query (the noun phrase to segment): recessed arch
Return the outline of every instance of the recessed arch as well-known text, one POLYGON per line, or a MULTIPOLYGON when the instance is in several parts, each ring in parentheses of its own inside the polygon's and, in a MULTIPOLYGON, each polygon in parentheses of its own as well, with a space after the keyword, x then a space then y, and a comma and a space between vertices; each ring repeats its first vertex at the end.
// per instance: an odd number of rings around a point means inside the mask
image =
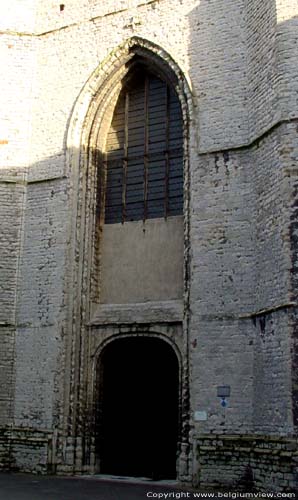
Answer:
POLYGON ((83 146, 90 145, 90 134, 94 125, 97 132, 100 128, 102 119, 108 106, 115 102, 122 86, 122 80, 130 70, 136 57, 142 58, 144 62, 172 84, 176 91, 181 103, 184 118, 188 123, 193 117, 193 104, 191 88, 189 81, 176 62, 164 49, 152 42, 139 37, 133 37, 125 41, 109 54, 105 60, 97 67, 88 80, 81 91, 74 106, 70 120, 66 141, 68 154, 67 165, 75 169, 76 164, 73 152, 83 146))
MULTIPOLYGON (((189 126, 194 114, 193 100, 190 86, 188 80, 177 63, 164 49, 152 42, 139 37, 132 37, 121 44, 97 67, 86 83, 79 95, 73 109, 67 135, 66 175, 70 175, 72 188, 73 215, 70 227, 69 240, 76 242, 70 249, 69 262, 76 262, 73 269, 71 286, 89 302, 91 295, 96 302, 98 296, 99 284, 90 274, 91 267, 95 268, 99 266, 98 255, 98 248, 100 237, 100 227, 95 228, 95 220, 97 216, 97 186, 98 178, 97 174, 99 159, 102 153, 116 103, 125 79, 132 71, 134 66, 141 60, 142 64, 149 66, 172 86, 179 100, 183 117, 184 182, 185 260, 184 274, 187 275, 187 269, 189 260, 188 251, 188 230, 189 184, 190 180, 189 171, 189 126)), ((74 302, 69 305, 72 309, 70 319, 77 315, 73 310, 74 302)), ((185 288, 187 294, 187 284, 185 288)))
MULTIPOLYGON (((193 117, 193 106, 191 90, 187 79, 173 58, 165 51, 150 41, 135 37, 127 40, 107 57, 92 74, 77 98, 70 120, 67 135, 66 173, 70 178, 72 201, 72 214, 69 237, 71 242, 68 259, 69 267, 67 286, 73 290, 73 294, 68 294, 68 325, 70 333, 67 337, 66 375, 64 421, 65 433, 75 436, 88 431, 84 429, 86 413, 93 419, 92 400, 93 373, 90 359, 94 359, 94 312, 98 302, 98 275, 94 270, 97 264, 100 235, 100 225, 95 223, 97 216, 97 206, 98 156, 104 148, 105 139, 117 100, 123 84, 140 62, 169 83, 178 96, 183 116, 184 178, 185 193, 184 228, 184 263, 185 287, 184 302, 188 301, 187 268, 189 259, 188 226, 188 185, 189 181, 188 164, 189 124, 193 117)), ((188 413, 187 334, 187 320, 184 316, 183 363, 183 382, 181 406, 183 407, 183 430, 181 449, 185 450, 189 439, 187 417, 188 413)), ((182 329, 182 315, 179 321, 182 329)))
POLYGON ((96 358, 96 389, 94 395, 94 406, 97 411, 95 422, 95 446, 98 471, 102 473, 137 476, 159 479, 166 478, 175 478, 177 474, 177 461, 179 445, 181 420, 181 377, 179 360, 171 342, 156 334, 148 333, 144 332, 136 335, 116 335, 102 346, 96 358))
POLYGON ((169 336, 158 330, 158 328, 152 328, 148 332, 145 327, 140 327, 136 333, 132 333, 129 326, 126 328, 122 327, 123 333, 115 333, 110 335, 98 345, 94 353, 93 358, 93 365, 92 369, 95 377, 96 365, 104 349, 111 343, 115 341, 120 339, 134 337, 138 336, 143 337, 158 338, 167 343, 171 348, 174 352, 176 356, 178 361, 180 374, 182 373, 182 356, 181 351, 175 341, 169 336))

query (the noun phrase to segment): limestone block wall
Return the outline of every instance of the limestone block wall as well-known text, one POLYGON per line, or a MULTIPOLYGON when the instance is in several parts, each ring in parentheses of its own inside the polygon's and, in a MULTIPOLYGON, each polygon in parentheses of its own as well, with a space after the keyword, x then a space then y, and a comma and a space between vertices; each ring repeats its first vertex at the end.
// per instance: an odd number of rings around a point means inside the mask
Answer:
POLYGON ((277 437, 250 435, 229 435, 221 434, 212 436, 208 435, 200 435, 198 441, 198 479, 202 487, 208 487, 212 486, 217 489, 222 487, 231 488, 232 483, 237 491, 243 489, 246 493, 254 487, 254 491, 277 492, 287 491, 294 495, 297 490, 297 476, 295 462, 297 439, 291 438, 282 440, 277 437))
POLYGON ((281 156, 285 131, 285 126, 281 126, 257 144, 259 145, 252 149, 252 162, 254 166, 254 185, 256 200, 254 212, 255 230, 255 244, 257 249, 256 266, 257 280, 255 294, 255 308, 259 310, 280 305, 289 302, 289 275, 288 270, 290 261, 288 240, 287 236, 289 223, 288 208, 290 193, 288 182, 288 175, 283 163, 281 156))
MULTIPOLYGON (((189 0, 179 4, 177 9, 177 2, 145 2, 141 3, 135 2, 120 2, 120 6, 96 1, 88 2, 88 8, 82 1, 78 9, 74 9, 75 2, 65 2, 65 8, 62 14, 54 3, 46 10, 39 6, 42 11, 37 21, 37 31, 42 34, 38 62, 36 100, 37 106, 34 110, 34 137, 39 150, 49 154, 58 154, 63 144, 63 136, 71 108, 84 84, 92 72, 114 48, 132 35, 136 35, 151 40, 173 55, 179 65, 191 82, 196 99, 200 106, 199 128, 196 134, 202 150, 212 150, 243 143, 247 135, 246 113, 245 109, 246 93, 245 32, 244 28, 245 19, 241 1, 233 2, 229 5, 225 2, 198 2, 189 0), (50 123, 45 123, 47 119, 45 111, 50 105, 55 130, 48 134, 50 123), (44 22, 48 15, 51 19, 47 31, 38 24, 44 22), (233 17, 228 15, 229 9, 233 9, 233 17), (92 20, 87 22, 88 14, 92 20), (63 67, 63 73, 57 69, 63 67)), ((38 152, 32 145, 37 157, 38 152)))
POLYGON ((15 321, 15 307, 17 292, 17 287, 19 264, 20 241, 22 230, 22 215, 24 200, 24 188, 21 184, 17 184, 13 182, 0 182, 1 198, 1 206, 0 210, 1 224, 1 235, 0 239, 1 245, 1 262, 0 266, 1 272, 1 301, 0 320, 2 325, 14 325, 15 321))
POLYGON ((194 400, 197 407, 203 409, 202 401, 206 401, 212 415, 218 407, 216 396, 216 386, 226 383, 237 386, 223 422, 218 411, 218 422, 200 424, 202 430, 214 428, 218 425, 236 426, 228 421, 240 396, 237 414, 239 430, 243 424, 248 429, 265 429, 270 420, 270 432, 291 432, 291 383, 290 350, 291 343, 287 308, 284 313, 272 312, 272 317, 258 316, 260 311, 284 305, 291 305, 289 268, 290 260, 288 237, 289 228, 288 203, 290 193, 287 174, 281 165, 280 154, 284 127, 245 152, 208 155, 196 173, 199 179, 194 183, 198 190, 191 227, 192 243, 192 273, 191 294, 192 310, 193 376, 197 394, 194 400), (271 417, 251 414, 253 408, 265 408, 271 417), (265 375, 271 391, 263 389, 262 380, 265 375), (212 389, 209 383, 215 373, 212 389), (214 365, 210 366, 209 359, 214 359, 214 365), (267 360, 262 360, 262 351, 267 360))
POLYGON ((247 88, 249 79, 246 66, 246 22, 244 2, 240 0, 234 1, 214 1, 203 0, 194 3, 193 8, 187 13, 188 29, 187 51, 189 55, 188 60, 188 69, 198 107, 198 122, 197 139, 200 152, 214 151, 241 145, 247 141, 248 131, 248 123, 247 88))
POLYGON ((247 20, 246 28, 247 46, 247 68, 248 84, 247 105, 249 112, 247 117, 249 129, 249 141, 255 139, 267 130, 277 121, 281 118, 280 87, 281 76, 278 65, 277 26, 276 0, 267 0, 260 2, 257 0, 253 0, 246 3, 245 7, 247 20))
POLYGON ((3 31, 1 35, 0 43, 1 57, 2 64, 5 72, 5 80, 2 81, 1 86, 0 106, 2 110, 0 122, 0 157, 1 175, 4 168, 19 168, 27 165, 30 152, 31 134, 30 122, 31 116, 32 94, 35 70, 36 40, 28 34, 18 35, 11 31, 7 32, 3 31))
POLYGON ((34 29, 35 9, 35 1, 28 0, 24 2, 13 1, 6 5, 1 5, 0 38, 0 47, 2 71, 5 76, 1 82, 0 105, 1 109, 0 126, 0 293, 0 325, 1 347, 0 378, 6 383, 1 383, 0 394, 0 417, 1 425, 11 424, 13 416, 13 406, 15 371, 15 348, 16 306, 18 299, 18 291, 21 248, 22 244, 26 193, 25 180, 30 151, 30 122, 32 95, 32 87, 34 78, 36 45, 35 40, 28 34, 34 29))
MULTIPOLYGON (((13 416, 14 379, 15 378, 14 369, 14 346, 15 330, 14 326, 5 326, 1 325, 1 344, 2 346, 0 356, 0 373, 1 379, 7 382, 1 386, 1 403, 0 426, 5 426, 11 423, 13 416)), ((0 459, 0 465, 2 462, 1 457, 0 459)))
POLYGON ((16 337, 15 425, 25 425, 33 427, 51 429, 56 413, 54 407, 62 372, 58 357, 62 355, 61 346, 61 335, 62 321, 65 316, 63 309, 63 275, 65 271, 66 249, 66 243, 64 223, 67 218, 67 204, 66 183, 52 181, 45 184, 39 183, 30 183, 27 188, 27 199, 25 217, 24 238, 20 265, 21 271, 19 292, 21 297, 17 309, 18 327, 16 337))
POLYGON ((278 54, 278 69, 280 81, 280 99, 283 119, 297 118, 298 110, 297 96, 298 74, 296 62, 298 53, 297 45, 298 9, 296 2, 292 2, 288 0, 277 0, 276 4, 277 26, 276 30, 278 54))
MULTIPOLYGON (((190 278, 188 282, 191 418, 196 410, 206 411, 208 420, 191 424, 191 435, 196 450, 196 436, 211 433, 260 433, 290 435, 293 431, 293 389, 295 381, 291 356, 297 356, 297 340, 293 333, 295 292, 297 288, 296 264, 297 130, 297 122, 277 123, 297 117, 297 9, 290 0, 243 1, 239 0, 175 0, 55 1, 43 0, 37 3, 34 17, 34 2, 27 1, 27 21, 16 7, 16 17, 3 28, 1 43, 7 69, 7 81, 1 95, 0 158, 1 221, 0 246, 1 291, 0 330, 5 348, 0 363, 3 376, 11 381, 3 391, 0 420, 5 425, 14 414, 16 428, 26 425, 27 435, 15 434, 14 461, 23 469, 45 468, 56 452, 55 443, 47 448, 52 429, 61 425, 63 403, 67 404, 69 372, 79 370, 65 359, 71 350, 69 304, 76 296, 70 285, 71 259, 80 259, 73 251, 73 228, 76 221, 75 200, 78 180, 68 170, 66 142, 70 119, 79 94, 94 70, 114 51, 115 63, 117 59, 116 47, 134 35, 155 42, 172 56, 189 82, 194 97, 189 132, 189 198, 190 278), (229 406, 223 412, 216 394, 216 387, 224 384, 232 386, 229 406), (31 455, 24 443, 37 429, 43 434, 31 455)), ((213 478, 218 462, 201 459, 202 478, 213 478)), ((231 468, 231 482, 240 475, 231 468)), ((3 461, 8 460, 5 447, 3 461)))
POLYGON ((200 156, 199 167, 194 170, 192 194, 194 198, 191 229, 192 266, 191 297, 191 337, 192 395, 193 411, 207 411, 207 421, 197 423, 195 428, 203 432, 213 429, 250 429, 252 425, 251 403, 253 383, 253 337, 252 324, 244 318, 253 309, 255 280, 254 259, 254 229, 251 223, 251 216, 254 204, 254 194, 251 183, 251 166, 247 152, 243 153, 227 152, 200 156), (232 396, 229 407, 226 412, 221 411, 220 401, 217 397, 217 386, 231 385, 232 396))
POLYGON ((258 432, 275 435, 292 435, 293 429, 292 394, 291 365, 291 348, 289 322, 289 310, 284 310, 261 316, 255 319, 255 331, 253 369, 254 373, 253 394, 253 428, 258 432))
POLYGON ((1 278, 0 291, 1 296, 0 313, 0 330, 1 340, 0 363, 0 372, 1 380, 6 382, 1 384, 0 395, 1 402, 0 411, 0 421, 2 426, 8 424, 13 416, 14 369, 14 357, 15 335, 16 316, 15 309, 17 297, 17 287, 19 271, 20 242, 22 234, 22 214, 24 199, 24 186, 10 182, 0 182, 0 194, 1 198, 0 211, 0 222, 1 229, 0 244, 0 274, 1 278))
MULTIPOLYGON (((24 209, 26 202, 26 172, 29 160, 30 150, 30 112, 32 100, 32 87, 35 69, 35 53, 36 47, 35 40, 28 35, 34 24, 35 2, 23 2, 23 10, 18 3, 12 2, 7 6, 2 5, 0 48, 3 73, 7 77, 2 79, 1 85, 0 152, 0 296, 0 334, 1 338, 0 365, 0 376, 2 381, 0 391, 0 418, 1 426, 12 425, 14 414, 15 364, 15 335, 17 324, 17 318, 16 305, 19 299, 20 269, 20 261, 24 230, 24 209)), ((1 464, 9 463, 7 442, 5 437, 4 453, 0 460, 1 464)))
MULTIPOLYGON (((38 48, 32 117, 31 167, 28 173, 29 182, 39 181, 57 177, 56 186, 63 182, 59 177, 65 173, 65 145, 67 128, 72 109, 80 91, 94 69, 118 44, 133 34, 152 40, 175 56, 176 61, 191 81, 194 97, 200 111, 194 118, 198 125, 191 128, 192 152, 192 175, 196 173, 198 147, 212 150, 243 142, 248 133, 244 111, 246 90, 245 61, 245 39, 242 28, 244 21, 241 2, 231 2, 234 13, 232 24, 226 4, 188 1, 180 4, 178 10, 176 3, 155 2, 151 4, 145 2, 139 6, 127 2, 125 6, 108 6, 98 2, 92 4, 92 20, 90 20, 90 4, 81 3, 78 10, 73 3, 65 2, 65 8, 61 13, 56 4, 47 5, 47 10, 41 6, 36 23, 36 31, 41 34, 38 39, 38 48)), ((39 325, 41 320, 41 306, 32 306, 41 300, 45 302, 52 291, 42 292, 44 298, 38 298, 36 292, 27 291, 24 283, 21 311, 26 318, 25 305, 33 298, 30 309, 31 323, 39 325)), ((44 215, 49 221, 57 209, 58 198, 51 209, 47 197, 49 190, 47 183, 41 183, 39 188, 41 199, 38 212, 49 206, 44 215)), ((43 241, 42 233, 47 238, 50 227, 37 226, 33 237, 43 241)), ((71 216, 60 218, 61 235, 67 236, 71 216)), ((38 268, 34 271, 25 257, 27 251, 30 260, 29 246, 23 259, 24 273, 28 269, 32 278, 39 273, 38 268)), ((226 171, 224 160, 219 158, 218 163, 221 169, 217 179, 221 184, 221 173, 226 171)), ((57 260, 60 277, 64 259, 57 253, 57 260)), ((56 301, 64 304, 63 294, 56 293, 56 301)), ((41 292, 46 288, 41 274, 39 278, 41 292)), ((50 252, 58 252, 57 245, 54 240, 50 252)), ((16 408, 23 408, 23 400, 16 401, 16 408)), ((61 331, 53 326, 52 337, 61 331)), ((192 204, 198 199, 194 188, 192 204)), ((45 268, 45 273, 50 272, 50 262, 45 268)), ((227 264, 223 262, 218 272, 222 271, 227 264)), ((55 366, 55 355, 52 351, 53 360, 50 365, 55 366)), ((208 262, 214 266, 211 254, 208 262)), ((28 214, 28 225, 33 216, 28 214)), ((25 364, 27 353, 22 353, 25 364)), ((51 315, 57 310, 49 308, 51 315)), ((43 387, 48 395, 45 381, 43 387)), ((195 287, 198 279, 194 275, 195 287)), ((193 185, 198 182, 194 176, 193 185)), ((51 380, 53 374, 47 372, 51 380)), ((228 290, 233 290, 232 284, 228 290)), ((17 394, 22 395, 21 389, 17 394)))

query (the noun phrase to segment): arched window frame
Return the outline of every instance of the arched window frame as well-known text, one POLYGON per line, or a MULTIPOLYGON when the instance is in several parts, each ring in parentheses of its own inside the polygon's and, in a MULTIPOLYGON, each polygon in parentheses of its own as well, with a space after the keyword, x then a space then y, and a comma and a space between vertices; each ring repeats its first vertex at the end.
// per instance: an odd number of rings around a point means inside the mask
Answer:
MULTIPOLYGON (((194 106, 190 84, 178 65, 168 53, 153 42, 137 37, 131 37, 115 50, 97 67, 84 86, 77 99, 70 118, 66 139, 65 177, 69 178, 71 203, 72 207, 68 233, 66 237, 70 243, 67 256, 68 268, 65 284, 66 288, 73 291, 67 294, 67 313, 65 343, 65 375, 63 409, 61 417, 61 432, 66 436, 83 435, 82 426, 89 425, 85 418, 92 406, 92 399, 90 389, 93 385, 93 375, 89 357, 93 345, 92 326, 93 304, 97 303, 98 289, 96 268, 101 224, 97 201, 98 191, 98 165, 105 138, 103 131, 108 129, 115 105, 125 77, 133 67, 135 55, 142 57, 155 72, 171 83, 180 100, 183 118, 184 162, 184 211, 185 255, 184 259, 185 289, 184 299, 186 312, 188 308, 189 244, 189 195, 190 191, 189 158, 190 145, 189 124, 194 118, 194 106)), ((188 370, 187 351, 188 320, 186 315, 184 319, 184 337, 185 352, 181 351, 185 359, 182 376, 182 412, 184 416, 189 412, 188 403, 188 370)), ((187 423, 182 429, 181 444, 182 450, 188 449, 189 436, 187 423)), ((192 151, 194 151, 196 138, 192 135, 192 151)))
POLYGON ((106 202, 100 202, 100 209, 105 211, 105 223, 112 223, 141 220, 159 217, 167 217, 173 215, 182 215, 183 211, 183 126, 180 102, 175 92, 168 83, 147 69, 143 64, 139 64, 128 75, 115 107, 111 127, 107 134, 106 152, 103 156, 103 163, 98 170, 105 170, 105 175, 101 175, 101 183, 105 183, 105 189, 100 191, 106 202))

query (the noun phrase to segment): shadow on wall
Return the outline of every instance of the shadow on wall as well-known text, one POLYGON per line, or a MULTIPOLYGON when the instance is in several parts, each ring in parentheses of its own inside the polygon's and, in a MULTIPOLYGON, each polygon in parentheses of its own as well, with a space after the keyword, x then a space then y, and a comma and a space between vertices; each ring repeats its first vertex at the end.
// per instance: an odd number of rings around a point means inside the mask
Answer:
MULTIPOLYGON (((202 0, 188 15, 190 37, 189 42, 189 57, 190 77, 196 91, 199 113, 199 143, 201 152, 220 150, 249 144, 264 133, 279 120, 297 116, 298 67, 296 63, 298 55, 297 43, 298 15, 278 22, 276 0, 252 0, 248 2, 241 0, 202 0)), ((279 17, 287 15, 286 7, 280 8, 279 17)), ((290 17, 296 8, 288 7, 290 17)))
MULTIPOLYGON (((217 271, 217 286, 209 283, 209 288, 216 289, 211 298, 228 295, 227 288, 223 286, 223 276, 231 271, 231 257, 238 251, 244 262, 250 246, 251 253, 242 269, 242 280, 256 297, 255 312, 288 302, 290 289, 297 298, 297 224, 291 236, 291 250, 284 229, 291 231, 291 205, 297 204, 297 186, 296 173, 291 181, 285 169, 297 166, 297 88, 298 84, 297 51, 298 18, 277 23, 276 2, 272 0, 233 1, 203 0, 189 15, 190 39, 190 73, 198 99, 200 152, 211 152, 199 158, 199 166, 205 163, 203 174, 192 172, 199 191, 193 218, 193 225, 204 229, 200 208, 210 207, 208 222, 209 234, 215 231, 220 207, 231 229, 230 248, 227 243, 208 241, 200 256, 208 265, 208 269, 217 271), (246 230, 243 223, 237 233, 236 220, 239 207, 243 210, 243 220, 252 226, 246 230), (290 251, 293 265, 291 283, 287 264, 290 251), (241 199, 241 189, 249 194, 249 203, 241 199), (294 120, 270 130, 280 120, 294 120), (240 190, 240 206, 233 203, 240 190)), ((241 339, 241 324, 251 338, 251 342, 246 344, 243 337, 243 352, 246 359, 251 354, 251 383, 246 376, 239 377, 235 384, 235 392, 247 384, 248 415, 251 420, 248 424, 251 434, 271 435, 282 440, 282 436, 292 437, 298 422, 298 361, 298 349, 294 330, 297 323, 293 309, 282 308, 257 317, 254 321, 237 321, 235 330, 237 339, 241 339), (295 341, 294 353, 290 348, 295 341)), ((214 465, 214 481, 227 481, 224 449, 220 447, 217 457, 210 450, 201 460, 200 480, 210 481, 210 471, 214 465)), ((253 465, 254 480, 265 488, 284 487, 285 483, 278 479, 272 462, 260 454, 253 465), (264 470, 262 479, 255 464, 259 464, 264 470)), ((219 372, 231 363, 235 374, 242 355, 235 350, 236 340, 230 351, 227 342, 222 342, 224 329, 221 324, 221 357, 215 369, 219 372)), ((250 457, 238 451, 235 466, 231 467, 236 480, 241 477, 241 467, 249 465, 250 457)), ((245 407, 243 403, 237 410, 233 432, 240 435, 245 407)), ((297 484, 296 466, 293 459, 286 464, 290 480, 287 487, 297 484)), ((230 295, 238 291, 238 296, 247 309, 253 303, 242 291, 235 289, 235 276, 230 295)), ((196 280, 202 289, 204 284, 198 271, 196 280)), ((280 459, 278 470, 286 469, 284 460, 280 459)), ((201 346, 204 334, 201 330, 201 346)), ((297 222, 297 207, 294 216, 297 222)))
POLYGON ((246 69, 245 22, 241 1, 213 0, 201 0, 198 6, 188 14, 190 39, 189 44, 189 55, 190 77, 197 94, 199 114, 199 143, 201 152, 232 147, 244 142, 248 133, 246 93, 246 69))
MULTIPOLYGON (((203 0, 189 15, 189 23, 191 36, 190 75, 197 93, 200 117, 200 142, 201 150, 214 150, 234 147, 235 143, 241 144, 249 129, 248 123, 249 109, 247 98, 251 91, 250 77, 247 73, 244 31, 244 8, 239 0, 238 9, 233 2, 229 2, 234 13, 232 19, 225 0, 203 0)), ((22 260, 22 300, 18 307, 19 322, 31 325, 51 325, 65 318, 64 294, 67 290, 67 285, 64 281, 66 268, 69 264, 69 246, 73 218, 77 216, 73 210, 73 201, 71 197, 78 187, 75 185, 71 186, 71 172, 65 172, 65 151, 36 163, 30 167, 22 260), (32 244, 36 249, 36 255, 33 263, 31 253, 32 244)), ((268 29, 270 33, 268 44, 274 42, 276 30, 280 38, 295 39, 297 31, 297 19, 292 19, 276 26, 275 2, 267 0, 261 4, 263 14, 272 13, 268 17, 268 29)), ((262 89, 262 84, 271 86, 270 74, 274 79, 274 74, 272 68, 276 69, 275 48, 267 48, 272 56, 272 67, 266 60, 266 51, 254 61, 255 69, 254 78, 257 79, 258 68, 262 68, 260 94, 262 89)), ((262 30, 257 30, 248 38, 251 44, 249 64, 253 62, 253 49, 258 43, 262 46, 262 30)), ((250 25, 253 30, 253 20, 260 18, 257 6, 261 3, 254 0, 250 4, 250 25)), ((297 277, 293 271, 293 290, 297 288, 297 277)), ((252 96, 259 102, 256 88, 252 96)), ((293 242, 292 250, 293 256, 297 250, 293 242)), ((293 76, 297 78, 297 69, 295 65, 293 76)), ((295 89, 291 88, 291 95, 294 100, 295 89)), ((204 195, 208 204, 208 189, 204 195)), ((282 197, 282 193, 277 191, 276 196, 282 197)), ((294 51, 289 55, 294 60, 294 51)), ((282 61, 278 67, 282 69, 282 61)), ((71 154, 79 154, 76 150, 71 154)))
MULTIPOLYGON (((16 288, 15 321, 11 329, 9 342, 3 345, 3 354, 14 363, 14 377, 11 382, 10 398, 14 400, 9 418, 13 419, 16 426, 30 427, 33 423, 38 428, 51 428, 58 416, 55 407, 54 395, 59 393, 60 376, 62 363, 58 361, 63 354, 61 348, 63 322, 67 314, 64 297, 65 287, 65 265, 67 261, 69 222, 69 180, 63 177, 64 156, 61 151, 57 156, 49 157, 30 166, 29 183, 25 186, 23 179, 18 180, 16 171, 15 185, 11 178, 4 188, 15 195, 19 192, 20 200, 14 200, 15 213, 11 212, 11 238, 18 239, 18 251, 11 253, 8 267, 13 266, 16 260, 18 267, 14 284, 16 288), (18 190, 18 182, 20 182, 25 192, 18 190), (56 179, 48 180, 49 176, 61 176, 56 179), (20 228, 18 234, 15 230, 18 224, 20 228), (59 172, 58 165, 62 167, 59 172)), ((8 281, 5 286, 11 286, 8 281)))
MULTIPOLYGON (((234 154, 241 165, 241 153, 244 157, 243 170, 246 175, 246 187, 251 193, 251 203, 243 207, 247 221, 257 221, 251 231, 253 246, 250 259, 250 272, 244 278, 249 285, 252 280, 252 292, 256 298, 255 310, 270 309, 273 305, 288 303, 289 285, 294 299, 297 293, 298 277, 296 262, 298 253, 295 232, 297 226, 291 225, 290 212, 284 214, 284 206, 290 202, 295 207, 295 181, 290 185, 287 193, 284 188, 285 167, 292 167, 297 164, 297 144, 289 144, 289 149, 282 148, 282 141, 294 141, 298 104, 297 93, 298 89, 297 44, 298 21, 296 17, 277 23, 276 0, 241 2, 212 1, 203 0, 188 16, 191 36, 190 69, 191 77, 197 92, 199 115, 200 152, 214 151, 215 168, 221 153, 228 158, 234 154), (292 266, 290 282, 285 270, 289 249, 284 237, 284 224, 290 233, 292 266), (292 119, 294 123, 280 126, 280 132, 261 137, 280 121, 292 119), (242 152, 232 152, 234 147, 248 145, 242 152), (252 144, 256 138, 260 138, 257 144, 252 144)), ((292 400, 293 406, 294 425, 298 424, 297 366, 294 367, 294 377, 291 389, 289 368, 291 333, 282 312, 276 312, 267 318, 267 335, 257 329, 254 351, 254 375, 253 428, 266 433, 292 432, 292 400), (274 341, 279 343, 279 349, 272 348, 274 341), (275 369, 277 376, 272 378, 275 369), (277 362, 279 356, 283 363, 277 362)), ((227 212, 233 189, 241 189, 238 172, 231 170, 227 193, 215 203, 222 204, 222 211, 227 212)), ((200 190, 207 206, 215 191, 212 182, 212 174, 209 170, 198 182, 205 184, 205 190, 200 190)), ((229 259, 226 253, 224 260, 225 271, 229 272, 229 259)), ((217 216, 215 207, 212 224, 215 228, 217 216)), ((239 241, 237 234, 233 241, 234 250, 239 241)), ((233 214, 231 210, 229 222, 233 226, 233 214)), ((298 359, 298 346, 292 358, 298 359)), ((247 252, 249 244, 248 238, 243 251, 247 252)), ((213 263, 212 269, 216 269, 215 259, 213 263)), ((293 218, 297 220, 296 209, 293 218)))

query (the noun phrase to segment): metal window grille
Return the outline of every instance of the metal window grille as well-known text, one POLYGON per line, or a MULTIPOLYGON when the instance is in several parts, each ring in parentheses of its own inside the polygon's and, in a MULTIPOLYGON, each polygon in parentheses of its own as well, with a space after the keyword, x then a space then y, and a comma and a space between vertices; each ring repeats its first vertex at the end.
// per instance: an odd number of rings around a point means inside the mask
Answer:
POLYGON ((177 215, 183 213, 183 131, 181 107, 177 96, 167 83, 155 76, 141 70, 121 92, 114 113, 110 129, 107 136, 105 162, 106 181, 105 198, 105 223, 114 223, 177 215))

